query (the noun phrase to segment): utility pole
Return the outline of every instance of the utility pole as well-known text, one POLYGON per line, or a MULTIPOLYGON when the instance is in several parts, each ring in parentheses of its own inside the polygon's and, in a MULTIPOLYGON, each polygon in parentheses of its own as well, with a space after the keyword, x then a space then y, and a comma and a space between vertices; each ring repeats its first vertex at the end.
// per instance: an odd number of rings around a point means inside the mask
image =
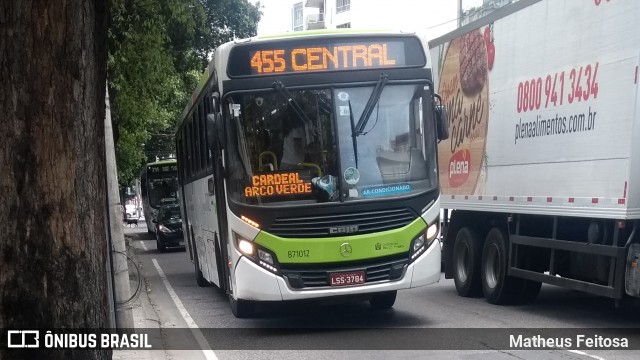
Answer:
POLYGON ((121 329, 126 328, 134 328, 131 305, 124 303, 130 299, 131 294, 127 259, 126 255, 127 251, 125 242, 122 222, 123 218, 123 214, 118 185, 117 173, 110 107, 108 90, 107 86, 106 95, 105 130, 106 166, 108 204, 109 210, 108 214, 110 234, 110 248, 113 256, 111 256, 112 262, 114 280, 113 284, 115 300, 117 305, 115 315, 117 328, 121 329))

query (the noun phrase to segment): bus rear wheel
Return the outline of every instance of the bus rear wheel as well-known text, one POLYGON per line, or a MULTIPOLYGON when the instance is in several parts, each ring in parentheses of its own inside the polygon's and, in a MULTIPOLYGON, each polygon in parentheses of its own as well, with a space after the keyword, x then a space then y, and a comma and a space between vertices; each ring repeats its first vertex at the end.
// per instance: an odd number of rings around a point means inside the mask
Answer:
POLYGON ((369 300, 370 304, 374 309, 381 310, 391 309, 396 301, 397 291, 389 291, 387 292, 379 293, 371 295, 369 300))

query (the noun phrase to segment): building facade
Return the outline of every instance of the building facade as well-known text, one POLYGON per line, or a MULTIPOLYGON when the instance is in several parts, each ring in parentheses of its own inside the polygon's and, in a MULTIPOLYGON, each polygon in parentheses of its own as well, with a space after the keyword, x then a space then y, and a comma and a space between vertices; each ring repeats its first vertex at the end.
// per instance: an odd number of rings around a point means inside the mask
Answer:
POLYGON ((291 24, 290 31, 303 31, 310 30, 350 28, 368 30, 400 30, 426 32, 432 35, 441 34, 455 29, 457 25, 458 0, 319 0, 291 0, 291 24))
POLYGON ((425 30, 421 25, 425 25, 430 28, 442 26, 433 32, 441 33, 452 30, 457 26, 465 25, 517 0, 395 0, 391 1, 383 0, 292 0, 292 31, 346 28, 373 29, 390 29, 425 30), (437 18, 432 15, 438 11, 448 16, 437 18))
POLYGON ((498 9, 502 7, 510 4, 518 0, 483 0, 481 5, 476 6, 468 8, 460 7, 462 11, 461 15, 459 16, 460 20, 460 27, 485 16, 498 9))
POLYGON ((307 0, 294 3, 292 11, 292 31, 344 28, 350 28, 351 24, 353 11, 351 11, 352 0, 307 0))

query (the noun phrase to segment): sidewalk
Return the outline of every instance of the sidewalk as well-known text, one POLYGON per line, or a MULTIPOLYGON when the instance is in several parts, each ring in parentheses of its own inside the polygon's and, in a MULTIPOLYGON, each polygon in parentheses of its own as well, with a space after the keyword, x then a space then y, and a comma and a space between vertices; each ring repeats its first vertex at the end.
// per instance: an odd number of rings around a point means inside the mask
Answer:
MULTIPOLYGON (((148 288, 143 273, 143 269, 140 268, 142 280, 142 285, 139 293, 133 304, 131 305, 133 314, 135 328, 139 329, 143 328, 152 329, 157 329, 161 328, 161 323, 148 296, 148 288)), ((170 359, 166 350, 114 350, 112 359, 117 360, 161 360, 170 359)), ((128 254, 136 263, 140 267, 142 267, 136 256, 134 249, 137 245, 132 240, 131 233, 125 233, 125 239, 127 244, 128 254)), ((134 268, 129 264, 130 279, 132 283, 132 295, 135 290, 137 283, 137 275, 134 268)))
MULTIPOLYGON (((166 344, 178 341, 175 339, 166 339, 161 329, 176 328, 175 317, 180 315, 172 314, 173 309, 164 305, 154 303, 151 298, 158 300, 158 296, 163 296, 163 290, 158 287, 154 288, 153 283, 154 277, 158 276, 154 268, 144 268, 138 254, 151 254, 157 250, 144 247, 143 239, 151 240, 143 221, 137 228, 125 227, 125 237, 128 255, 136 264, 139 268, 142 281, 140 292, 131 306, 133 314, 135 329, 142 329, 158 330, 159 336, 150 339, 152 343, 161 343, 163 348, 150 350, 114 350, 112 359, 117 360, 172 360, 176 359, 202 360, 206 358, 201 350, 176 350, 166 349, 166 344)), ((137 276, 135 267, 129 262, 129 267, 131 290, 133 295, 137 286, 137 276)), ((187 327, 182 323, 180 326, 187 327)))

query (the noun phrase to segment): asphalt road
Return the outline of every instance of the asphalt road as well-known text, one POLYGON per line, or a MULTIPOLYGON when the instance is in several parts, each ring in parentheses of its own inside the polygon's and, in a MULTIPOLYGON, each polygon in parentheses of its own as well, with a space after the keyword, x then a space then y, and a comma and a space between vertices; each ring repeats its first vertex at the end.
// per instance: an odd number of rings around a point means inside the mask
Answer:
MULTIPOLYGON (((539 298, 533 304, 517 306, 498 306, 489 304, 482 298, 462 298, 457 295, 452 280, 441 279, 437 284, 399 292, 394 308, 387 311, 373 311, 365 301, 330 304, 304 303, 283 303, 261 306, 254 319, 237 319, 232 314, 225 296, 215 287, 200 288, 196 284, 191 263, 186 252, 180 250, 158 253, 151 235, 142 227, 125 230, 135 254, 145 280, 147 294, 164 329, 188 328, 185 313, 195 323, 212 349, 208 358, 229 359, 361 359, 415 358, 456 359, 639 359, 640 351, 610 349, 577 351, 553 348, 532 351, 496 349, 490 339, 512 335, 536 336, 538 329, 570 329, 567 334, 575 343, 577 334, 590 334, 592 328, 640 328, 640 302, 631 302, 618 309, 614 305, 613 300, 551 286, 543 285, 539 298), (445 348, 457 350, 429 350, 445 348), (158 271, 164 274, 164 282, 158 271)), ((165 346, 182 348, 189 342, 179 336, 169 336, 165 346)), ((630 336, 638 341, 638 332, 624 331, 616 336, 630 336)))

